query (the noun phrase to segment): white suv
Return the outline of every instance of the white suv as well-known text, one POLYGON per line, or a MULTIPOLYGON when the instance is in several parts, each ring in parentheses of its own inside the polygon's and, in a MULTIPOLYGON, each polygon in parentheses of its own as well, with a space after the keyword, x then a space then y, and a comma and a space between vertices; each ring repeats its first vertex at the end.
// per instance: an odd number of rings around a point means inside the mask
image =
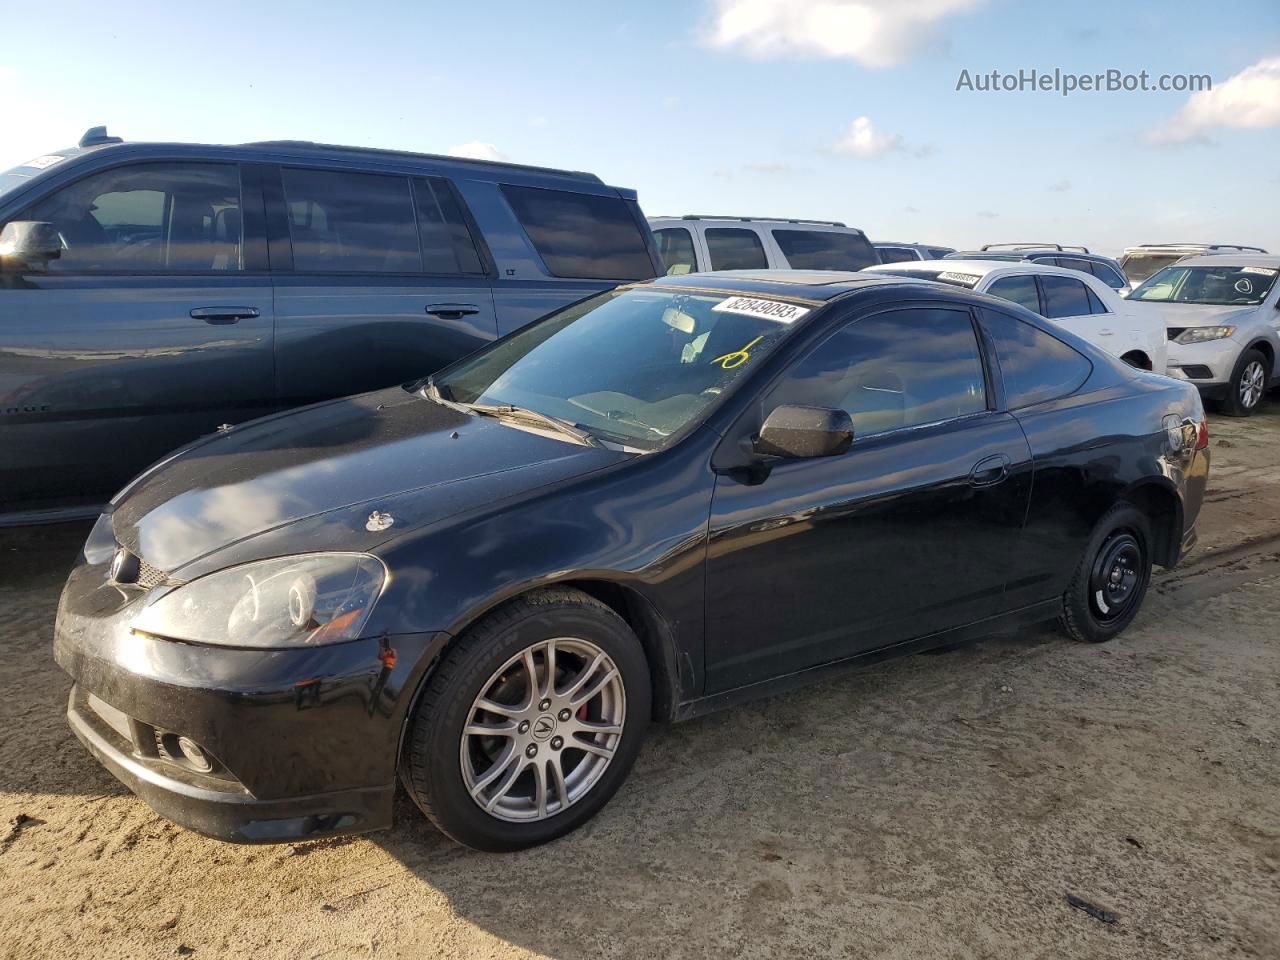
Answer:
POLYGON ((1267 390, 1277 382, 1277 357, 1280 353, 1280 255, 1220 254, 1188 257, 1153 274, 1132 293, 1127 302, 1138 308, 1155 311, 1167 322, 1169 343, 1168 374, 1194 383, 1205 397, 1220 401, 1220 412, 1235 416, 1248 416, 1258 408, 1267 390))
POLYGON ((1061 324, 1074 333, 1133 366, 1163 374, 1166 369, 1168 347, 1163 315, 1132 306, 1098 278, 1076 270, 1023 261, 967 260, 947 259, 940 261, 895 264, 872 267, 868 271, 927 279, 961 286, 1014 302, 1061 324))
POLYGON ((689 216, 648 218, 669 276, 700 272, 742 269, 787 269, 855 271, 880 262, 880 258, 862 231, 834 221, 739 217, 689 216))

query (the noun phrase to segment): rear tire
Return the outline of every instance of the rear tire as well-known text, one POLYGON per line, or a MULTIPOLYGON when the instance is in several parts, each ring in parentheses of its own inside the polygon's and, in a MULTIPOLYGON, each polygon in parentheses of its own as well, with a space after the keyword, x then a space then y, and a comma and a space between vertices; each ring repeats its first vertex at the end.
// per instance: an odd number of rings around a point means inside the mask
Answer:
POLYGON ((544 843, 573 830, 595 815, 619 788, 635 760, 650 718, 651 694, 648 664, 636 635, 612 609, 576 589, 552 588, 529 593, 497 609, 463 633, 435 669, 413 715, 400 776, 412 800, 441 831, 460 843, 485 851, 512 851, 544 843))
POLYGON ((1150 527, 1146 516, 1129 503, 1119 503, 1112 507, 1097 524, 1069 586, 1062 599, 1061 626, 1067 634, 1077 640, 1096 643, 1109 641, 1123 631, 1137 615, 1150 582, 1152 568, 1150 527))
POLYGON ((1257 349, 1250 349, 1243 352, 1234 369, 1225 395, 1218 408, 1223 414, 1235 417, 1246 417, 1255 413, 1262 403, 1268 389, 1271 373, 1271 366, 1265 355, 1257 349))

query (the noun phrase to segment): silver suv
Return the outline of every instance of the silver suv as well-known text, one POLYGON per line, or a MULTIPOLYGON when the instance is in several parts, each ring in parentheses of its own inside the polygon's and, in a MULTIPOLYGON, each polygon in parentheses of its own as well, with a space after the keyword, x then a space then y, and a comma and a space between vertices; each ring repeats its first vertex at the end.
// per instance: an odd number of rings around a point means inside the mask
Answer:
POLYGON ((742 269, 780 269, 856 271, 882 262, 863 232, 839 222, 795 219, 688 215, 680 217, 650 217, 649 221, 668 275, 681 275, 699 272, 742 269))
POLYGON ((1168 375, 1194 383, 1205 397, 1220 401, 1221 412, 1235 416, 1248 416, 1256 410, 1269 386, 1275 385, 1280 348, 1280 255, 1223 254, 1187 257, 1154 273, 1127 298, 1138 310, 1148 303, 1163 313, 1168 329, 1168 375))

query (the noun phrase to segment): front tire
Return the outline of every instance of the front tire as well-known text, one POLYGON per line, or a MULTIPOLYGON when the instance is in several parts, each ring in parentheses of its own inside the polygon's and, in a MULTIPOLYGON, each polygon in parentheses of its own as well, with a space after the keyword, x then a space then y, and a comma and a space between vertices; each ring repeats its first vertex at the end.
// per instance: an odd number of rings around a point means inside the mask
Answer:
POLYGON ((1150 581, 1152 568, 1150 527, 1146 516, 1130 504, 1121 503, 1112 507, 1097 524, 1070 584, 1062 599, 1061 626, 1068 635, 1080 641, 1099 643, 1111 640, 1130 624, 1140 608, 1150 581))
POLYGON ((1245 351, 1238 360, 1232 374, 1227 393, 1220 405, 1220 412, 1233 417, 1247 417, 1256 412, 1265 396, 1271 375, 1270 364, 1264 354, 1255 348, 1245 351))
POLYGON ((462 635, 436 667, 412 719, 400 775, 412 799, 444 834, 481 851, 511 851, 541 844, 574 830, 597 813, 620 787, 636 758, 649 720, 651 696, 648 665, 636 635, 612 609, 576 589, 551 588, 524 595, 489 614, 462 635))

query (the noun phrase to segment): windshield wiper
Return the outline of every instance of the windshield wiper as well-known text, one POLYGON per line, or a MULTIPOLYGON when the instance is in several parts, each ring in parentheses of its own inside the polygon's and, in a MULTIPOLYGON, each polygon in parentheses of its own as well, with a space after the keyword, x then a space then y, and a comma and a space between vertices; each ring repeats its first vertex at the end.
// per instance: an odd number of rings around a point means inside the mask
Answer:
POLYGON ((433 377, 429 377, 421 390, 424 396, 446 407, 465 412, 473 412, 480 415, 532 423, 549 428, 584 445, 602 448, 601 441, 574 422, 511 404, 479 404, 446 399, 433 377))
POLYGON ((445 403, 485 416, 533 424, 548 428, 586 446, 603 447, 601 441, 576 424, 564 419, 545 414, 538 411, 509 404, 481 404, 445 401, 445 403))

